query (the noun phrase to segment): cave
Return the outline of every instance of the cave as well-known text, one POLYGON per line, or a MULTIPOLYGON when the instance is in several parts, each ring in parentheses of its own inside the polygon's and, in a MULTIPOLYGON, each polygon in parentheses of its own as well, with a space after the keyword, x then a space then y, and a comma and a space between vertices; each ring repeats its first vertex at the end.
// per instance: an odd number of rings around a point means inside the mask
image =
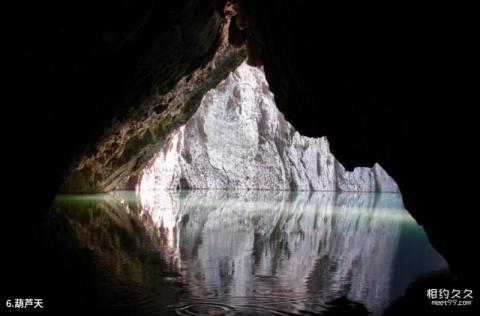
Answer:
POLYGON ((468 17, 454 22, 454 11, 432 12, 431 7, 385 8, 381 15, 366 5, 355 7, 313 4, 306 1, 186 0, 178 1, 106 1, 94 4, 75 1, 59 4, 32 3, 13 10, 17 56, 14 97, 4 111, 4 153, 7 176, 5 275, 2 288, 7 313, 35 310, 26 300, 41 300, 47 314, 156 315, 267 315, 275 314, 354 315, 454 314, 473 313, 473 306, 435 306, 427 295, 431 289, 460 289, 462 293, 478 293, 473 200, 467 180, 475 179, 474 119, 471 95, 477 89, 470 78, 474 57, 468 17))

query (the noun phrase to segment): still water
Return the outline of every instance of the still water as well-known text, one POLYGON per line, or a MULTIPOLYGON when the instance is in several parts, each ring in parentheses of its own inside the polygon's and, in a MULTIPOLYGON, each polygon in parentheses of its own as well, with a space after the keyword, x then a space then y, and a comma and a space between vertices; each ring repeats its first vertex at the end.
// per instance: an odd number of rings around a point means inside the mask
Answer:
POLYGON ((64 227, 61 239, 68 240, 65 247, 74 248, 73 252, 87 253, 83 257, 95 277, 94 287, 99 295, 90 296, 89 303, 100 309, 118 314, 136 312, 147 315, 247 315, 320 314, 340 304, 346 304, 359 311, 380 314, 396 298, 403 295, 410 282, 427 273, 447 268, 445 261, 431 246, 423 230, 403 208, 400 194, 246 191, 224 191, 199 190, 185 191, 118 192, 94 195, 59 195, 51 210, 51 219, 64 227))

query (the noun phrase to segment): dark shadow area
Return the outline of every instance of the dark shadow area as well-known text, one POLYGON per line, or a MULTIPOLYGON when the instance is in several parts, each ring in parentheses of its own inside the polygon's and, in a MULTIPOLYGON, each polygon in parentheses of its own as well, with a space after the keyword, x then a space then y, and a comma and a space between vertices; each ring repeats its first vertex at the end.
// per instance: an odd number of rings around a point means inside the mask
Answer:
POLYGON ((88 3, 81 1, 39 3, 32 0, 16 4, 8 9, 9 32, 14 41, 7 46, 16 58, 8 61, 16 71, 12 79, 14 86, 10 106, 2 108, 2 134, 12 136, 4 139, 6 172, 8 201, 4 205, 6 219, 2 221, 1 230, 5 235, 5 253, 9 255, 2 273, 2 295, 26 295, 33 291, 39 296, 38 285, 48 283, 49 273, 42 273, 48 270, 41 262, 32 265, 36 260, 50 255, 39 241, 48 208, 69 170, 83 153, 90 152, 96 141, 118 122, 131 117, 131 112, 153 95, 168 92, 182 78, 209 61, 217 50, 220 34, 219 1, 103 1, 99 3, 88 3))
POLYGON ((368 311, 362 304, 351 301, 344 297, 340 297, 340 298, 327 302, 327 311, 319 315, 332 316, 336 316, 345 315, 347 316, 352 315, 356 315, 360 316, 365 315, 369 315, 368 311))
POLYGON ((471 282, 464 283, 462 280, 453 280, 445 270, 440 272, 432 273, 420 277, 410 284, 405 294, 393 302, 386 310, 384 316, 405 315, 465 315, 469 315, 478 314, 478 305, 473 301, 473 306, 453 306, 453 302, 451 306, 438 306, 432 305, 432 299, 427 298, 427 291, 430 289, 448 289, 450 294, 453 288, 461 291, 462 293, 464 289, 470 289, 471 282))
POLYGON ((28 187, 33 188, 32 205, 25 209, 30 218, 42 218, 63 181, 78 158, 83 154, 92 152, 96 141, 110 132, 113 125, 124 120, 134 120, 133 114, 150 96, 168 93, 178 81, 209 61, 217 50, 220 36, 221 8, 218 1, 169 1, 165 2, 149 1, 104 1, 100 3, 86 3, 82 1, 40 3, 31 1, 11 9, 12 21, 11 29, 15 39, 12 48, 16 56, 15 65, 19 91, 14 91, 17 97, 11 107, 4 109, 5 131, 15 130, 15 136, 7 140, 8 146, 16 155, 7 158, 11 167, 8 171, 9 188, 13 193, 26 185, 22 179, 30 178, 28 187))
POLYGON ((29 297, 42 298, 44 309, 40 311, 31 309, 21 310, 8 309, 9 312, 55 315, 83 315, 87 314, 102 315, 149 315, 151 308, 160 308, 159 314, 163 314, 161 309, 175 302, 177 295, 183 291, 182 285, 168 280, 179 275, 168 264, 158 249, 163 240, 154 238, 148 231, 148 220, 144 223, 140 219, 138 205, 135 201, 125 204, 111 196, 103 197, 92 195, 79 195, 71 197, 58 196, 39 232, 36 241, 29 253, 33 261, 18 262, 19 266, 29 265, 36 274, 29 275, 28 289, 20 283, 18 288, 4 288, 6 297, 11 299, 29 297))
POLYGON ((399 184, 406 207, 426 230, 432 243, 448 260, 452 272, 468 280, 477 274, 478 261, 473 259, 471 245, 465 241, 478 239, 478 234, 469 224, 473 217, 476 202, 467 197, 473 188, 466 183, 476 172, 478 163, 472 150, 475 124, 472 105, 476 99, 474 51, 471 32, 473 20, 466 10, 451 7, 419 5, 413 7, 320 5, 313 7, 309 1, 240 1, 241 11, 248 24, 245 35, 251 51, 263 62, 267 79, 279 109, 284 113, 287 120, 302 134, 313 136, 327 136, 331 144, 332 153, 349 169, 359 165, 369 166, 378 161, 399 184))

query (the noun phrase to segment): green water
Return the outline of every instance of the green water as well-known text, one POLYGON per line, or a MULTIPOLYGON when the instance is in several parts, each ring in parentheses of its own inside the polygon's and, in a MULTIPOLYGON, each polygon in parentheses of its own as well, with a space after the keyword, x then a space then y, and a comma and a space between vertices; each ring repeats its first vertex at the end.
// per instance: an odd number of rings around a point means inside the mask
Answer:
POLYGON ((96 276, 102 295, 90 297, 90 304, 128 314, 140 311, 147 314, 213 315, 228 314, 278 314, 307 312, 318 313, 328 310, 336 299, 342 298, 378 315, 396 298, 402 295, 409 284, 426 273, 447 268, 445 261, 431 246, 423 230, 403 208, 399 194, 245 191, 221 191, 199 190, 186 191, 125 192, 91 195, 61 195, 57 197, 50 213, 51 220, 64 229, 57 243, 74 253, 89 252, 85 263, 96 276))

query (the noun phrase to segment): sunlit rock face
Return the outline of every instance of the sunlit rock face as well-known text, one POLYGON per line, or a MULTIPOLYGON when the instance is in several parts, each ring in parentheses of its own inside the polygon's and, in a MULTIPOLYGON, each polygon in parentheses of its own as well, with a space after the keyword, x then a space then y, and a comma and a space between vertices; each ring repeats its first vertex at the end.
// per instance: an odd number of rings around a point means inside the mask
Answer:
POLYGON ((300 135, 285 119, 277 109, 262 70, 243 63, 214 89, 209 91, 203 98, 199 108, 186 124, 171 134, 165 144, 141 175, 139 183, 139 189, 177 188, 240 189, 353 191, 372 191, 397 192, 398 188, 395 182, 378 163, 371 168, 360 167, 348 172, 330 151, 327 138, 311 138, 300 135))

